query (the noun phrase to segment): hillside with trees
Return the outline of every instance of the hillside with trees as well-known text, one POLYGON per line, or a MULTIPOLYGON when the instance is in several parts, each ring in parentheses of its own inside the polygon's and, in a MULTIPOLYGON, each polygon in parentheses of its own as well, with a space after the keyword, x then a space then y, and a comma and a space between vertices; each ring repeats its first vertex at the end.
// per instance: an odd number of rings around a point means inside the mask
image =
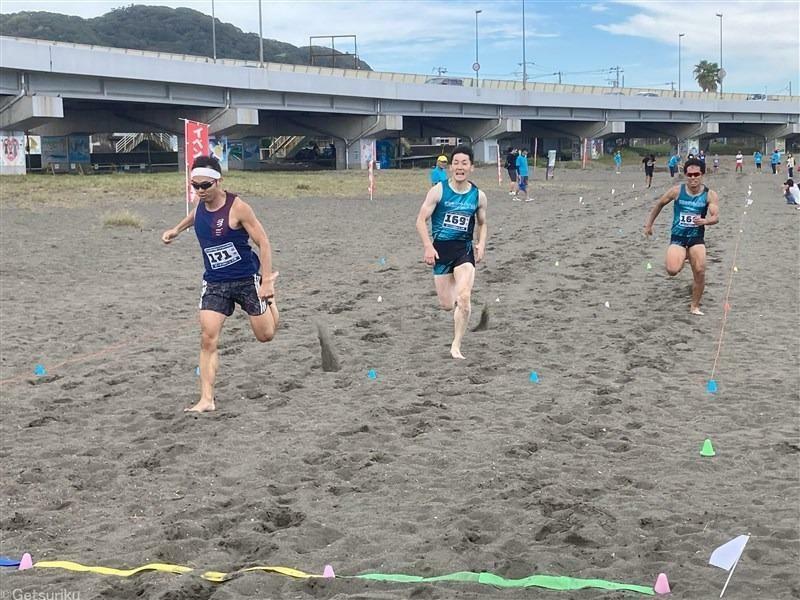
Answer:
MULTIPOLYGON (((28 38, 204 56, 212 56, 212 24, 210 16, 192 9, 134 5, 113 10, 99 17, 88 19, 55 13, 26 11, 9 14, 0 14, 0 35, 28 38)), ((256 33, 246 33, 233 25, 216 19, 216 57, 257 61, 259 57, 259 39, 256 33)), ((309 48, 264 38, 264 61, 309 65, 309 48)), ((353 68, 353 58, 343 56, 336 61, 336 66, 353 68)), ((331 58, 315 57, 314 64, 331 67, 331 58)), ((359 61, 359 69, 372 70, 366 62, 359 61)), ((330 49, 315 46, 315 50, 330 53, 330 49)))

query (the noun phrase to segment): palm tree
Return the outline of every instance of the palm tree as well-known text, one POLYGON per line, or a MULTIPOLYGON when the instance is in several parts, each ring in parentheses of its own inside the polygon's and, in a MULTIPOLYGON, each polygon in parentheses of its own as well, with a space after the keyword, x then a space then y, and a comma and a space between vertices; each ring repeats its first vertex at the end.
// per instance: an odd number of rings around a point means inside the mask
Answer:
POLYGON ((702 91, 707 92, 717 92, 717 85, 720 81, 719 76, 720 68, 716 62, 710 62, 703 60, 695 66, 693 73, 702 91))

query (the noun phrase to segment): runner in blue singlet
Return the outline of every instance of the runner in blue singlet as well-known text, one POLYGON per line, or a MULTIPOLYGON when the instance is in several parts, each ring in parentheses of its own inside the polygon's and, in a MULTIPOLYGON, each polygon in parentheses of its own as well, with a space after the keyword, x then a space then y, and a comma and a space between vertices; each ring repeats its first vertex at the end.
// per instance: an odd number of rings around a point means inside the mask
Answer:
POLYGON ((202 285, 199 317, 202 335, 199 367, 201 390, 200 401, 185 411, 202 412, 215 410, 214 386, 218 362, 218 340, 225 319, 233 313, 237 303, 249 314, 251 327, 258 341, 265 342, 273 339, 280 315, 274 301, 274 281, 278 274, 271 271, 271 249, 266 233, 251 207, 234 194, 220 188, 221 168, 216 158, 201 156, 194 161, 191 173, 191 183, 199 200, 196 208, 176 226, 162 234, 162 242, 169 244, 183 231, 193 225, 203 254, 205 269, 202 285), (249 240, 253 241, 259 250, 257 255, 250 247, 249 240))
POLYGON ((683 168, 687 183, 674 186, 660 198, 648 215, 644 228, 645 236, 651 236, 653 223, 664 207, 671 202, 675 201, 670 243, 667 252, 665 266, 668 274, 673 277, 679 273, 688 257, 693 273, 692 297, 690 308, 691 314, 702 315, 700 304, 705 284, 706 249, 704 239, 705 226, 717 224, 719 220, 718 195, 704 185, 702 180, 705 172, 705 164, 698 159, 692 158, 686 161, 683 168))
POLYGON ((452 357, 462 359, 461 343, 468 324, 471 308, 471 293, 474 282, 476 262, 481 262, 485 250, 487 234, 486 214, 487 200, 485 194, 467 179, 473 168, 473 152, 469 146, 457 146, 452 154, 449 180, 434 185, 427 194, 417 217, 416 227, 424 246, 424 262, 433 267, 435 286, 441 306, 447 310, 454 310, 454 336, 450 351, 452 357), (478 229, 478 241, 473 243, 475 225, 478 229), (427 222, 430 218, 431 224, 431 234, 429 234, 427 222))

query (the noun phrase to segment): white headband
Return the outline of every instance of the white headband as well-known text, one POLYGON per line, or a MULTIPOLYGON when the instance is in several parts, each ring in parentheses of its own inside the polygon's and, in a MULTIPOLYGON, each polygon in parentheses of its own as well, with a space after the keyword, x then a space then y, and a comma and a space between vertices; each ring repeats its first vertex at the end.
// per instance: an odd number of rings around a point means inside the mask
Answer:
POLYGON ((216 180, 221 179, 221 174, 214 169, 206 167, 198 167, 191 170, 191 177, 200 176, 204 176, 212 178, 216 180))

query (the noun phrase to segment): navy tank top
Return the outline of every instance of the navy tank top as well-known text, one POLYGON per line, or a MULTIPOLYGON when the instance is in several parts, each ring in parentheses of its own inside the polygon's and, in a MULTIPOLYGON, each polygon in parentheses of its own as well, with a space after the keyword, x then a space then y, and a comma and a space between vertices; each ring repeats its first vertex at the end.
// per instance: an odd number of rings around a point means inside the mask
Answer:
POLYGON ((205 267, 204 280, 210 282, 223 282, 250 278, 259 271, 260 265, 258 257, 249 244, 249 236, 245 228, 231 229, 229 225, 230 211, 237 194, 226 191, 225 205, 214 211, 207 210, 204 203, 199 203, 196 209, 194 227, 203 255, 205 267))

